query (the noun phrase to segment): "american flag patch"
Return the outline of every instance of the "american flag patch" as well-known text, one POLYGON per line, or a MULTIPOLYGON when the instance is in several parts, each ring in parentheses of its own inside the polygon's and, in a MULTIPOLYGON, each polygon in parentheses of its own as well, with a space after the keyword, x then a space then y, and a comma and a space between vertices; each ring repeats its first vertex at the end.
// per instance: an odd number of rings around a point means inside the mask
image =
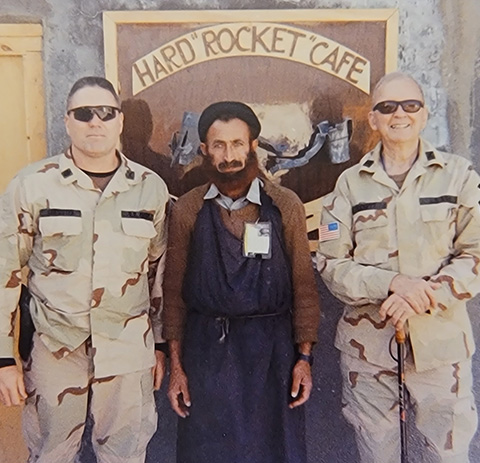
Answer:
POLYGON ((330 223, 325 225, 321 225, 319 228, 319 241, 322 242, 337 239, 340 237, 339 223, 337 222, 332 222, 330 223))

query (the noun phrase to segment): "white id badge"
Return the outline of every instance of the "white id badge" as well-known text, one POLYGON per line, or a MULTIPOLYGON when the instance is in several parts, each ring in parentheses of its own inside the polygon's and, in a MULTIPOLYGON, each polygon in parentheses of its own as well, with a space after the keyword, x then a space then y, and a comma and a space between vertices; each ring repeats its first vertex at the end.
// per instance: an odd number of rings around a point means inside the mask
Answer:
POLYGON ((255 257, 260 256, 264 259, 271 258, 271 222, 258 222, 256 223, 246 223, 245 226, 244 241, 243 246, 244 256, 249 257, 255 257))

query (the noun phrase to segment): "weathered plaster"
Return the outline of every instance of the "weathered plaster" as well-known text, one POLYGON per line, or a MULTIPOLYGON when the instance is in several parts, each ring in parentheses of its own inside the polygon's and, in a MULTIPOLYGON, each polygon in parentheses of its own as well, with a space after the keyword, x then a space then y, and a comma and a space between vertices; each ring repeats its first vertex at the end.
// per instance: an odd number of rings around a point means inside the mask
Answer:
POLYGON ((480 68, 480 29, 478 25, 480 18, 480 3, 476 0, 464 0, 460 2, 452 2, 448 0, 441 0, 440 4, 443 20, 445 27, 444 44, 441 63, 442 68, 443 85, 446 91, 448 104, 447 118, 451 134, 451 147, 454 152, 463 153, 467 152, 472 153, 473 160, 478 163, 480 155, 478 151, 478 142, 474 143, 475 132, 478 132, 480 124, 480 100, 478 91, 480 68))

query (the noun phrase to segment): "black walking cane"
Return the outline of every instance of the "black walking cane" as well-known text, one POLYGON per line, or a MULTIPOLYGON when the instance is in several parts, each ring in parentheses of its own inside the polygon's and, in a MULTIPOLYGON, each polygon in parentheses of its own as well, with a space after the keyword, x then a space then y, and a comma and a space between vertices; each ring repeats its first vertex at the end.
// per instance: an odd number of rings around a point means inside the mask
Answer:
POLYGON ((399 416, 400 428, 401 450, 401 463, 408 463, 406 418, 405 387, 405 372, 404 368, 405 348, 406 336, 404 328, 396 331, 395 338, 397 345, 398 378, 399 400, 399 416))

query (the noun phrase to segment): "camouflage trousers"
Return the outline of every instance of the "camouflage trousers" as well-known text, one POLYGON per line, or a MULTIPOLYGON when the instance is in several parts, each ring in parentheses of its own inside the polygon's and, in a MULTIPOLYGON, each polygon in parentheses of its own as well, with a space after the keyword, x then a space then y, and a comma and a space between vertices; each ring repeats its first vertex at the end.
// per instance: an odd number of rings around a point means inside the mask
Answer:
POLYGON ((25 405, 23 419, 24 436, 30 455, 27 463, 72 463, 79 460, 77 454, 80 448, 88 413, 93 417, 92 444, 98 463, 141 463, 145 461, 146 447, 157 427, 157 416, 153 393, 153 377, 151 369, 122 375, 98 379, 93 377, 92 349, 88 341, 62 359, 56 359, 35 333, 33 350, 29 360, 24 366, 24 375, 28 398, 25 405))
MULTIPOLYGON (((471 360, 461 362, 428 371, 416 372, 410 354, 405 362, 405 379, 409 397, 409 404, 415 408, 415 425, 425 438, 425 454, 428 461, 447 463, 469 463, 469 445, 475 433, 478 419, 472 388, 471 360)), ((397 371, 382 368, 346 354, 341 354, 341 367, 343 379, 343 413, 348 422, 354 427, 361 463, 400 463, 400 442, 397 371)), ((419 462, 421 458, 409 454, 410 461, 419 462)))

